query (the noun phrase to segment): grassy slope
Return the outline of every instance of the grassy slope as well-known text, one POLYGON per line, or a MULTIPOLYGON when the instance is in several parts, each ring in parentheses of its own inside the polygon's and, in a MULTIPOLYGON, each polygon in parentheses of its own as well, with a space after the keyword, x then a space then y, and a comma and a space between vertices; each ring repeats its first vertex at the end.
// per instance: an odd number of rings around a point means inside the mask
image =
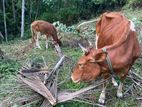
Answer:
MULTIPOLYGON (((29 43, 29 40, 23 40, 25 41, 19 40, 13 40, 15 41, 10 41, 7 45, 6 43, 0 44, 0 48, 5 52, 10 59, 15 60, 21 65, 27 60, 37 61, 41 61, 42 60, 42 56, 44 56, 47 61, 51 63, 53 63, 58 59, 57 56, 52 47, 51 47, 47 50, 45 50, 45 46, 43 41, 41 42, 42 48, 41 50, 35 49, 30 50, 29 52, 24 55, 20 56, 18 56, 14 55, 15 51, 21 50, 24 46, 29 43)), ((134 96, 129 96, 127 99, 127 97, 123 99, 119 99, 115 97, 116 90, 112 88, 113 92, 108 92, 107 95, 108 93, 107 97, 112 97, 110 100, 107 100, 106 105, 109 107, 139 107, 139 105, 137 101, 132 97, 134 96), (110 95, 110 93, 112 93, 111 96, 110 95)), ((63 47, 62 49, 64 53, 68 56, 72 58, 73 62, 75 62, 82 53, 81 52, 79 48, 73 48, 63 47)), ((121 10, 131 19, 134 20, 134 18, 138 18, 136 19, 141 20, 142 18, 142 10, 134 10, 128 9, 130 10, 123 9, 125 10, 121 10)), ((92 107, 92 106, 87 104, 74 102, 70 102, 65 104, 65 103, 57 105, 57 107, 92 107)), ((65 88, 80 88, 86 85, 83 84, 79 85, 77 84, 75 84, 70 81, 68 82, 67 82, 63 85, 60 87, 65 88)), ((64 71, 64 73, 62 75, 63 79, 65 77, 64 74, 65 73, 70 71, 64 71)), ((0 81, 1 84, 3 82, 1 81, 0 81)), ((138 68, 139 69, 141 66, 138 68)), ((2 80, 5 81, 7 80, 2 80)))

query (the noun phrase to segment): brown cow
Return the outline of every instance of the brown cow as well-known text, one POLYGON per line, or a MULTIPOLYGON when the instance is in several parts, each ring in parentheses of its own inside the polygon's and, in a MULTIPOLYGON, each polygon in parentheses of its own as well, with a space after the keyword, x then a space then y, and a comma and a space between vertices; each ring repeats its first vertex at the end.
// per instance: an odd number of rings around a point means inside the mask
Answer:
POLYGON ((51 38, 52 39, 52 43, 53 43, 59 56, 60 56, 61 58, 62 54, 61 50, 59 46, 61 46, 62 43, 61 42, 57 35, 57 32, 55 27, 50 23, 46 21, 41 20, 37 20, 33 22, 32 22, 31 26, 32 38, 32 45, 36 44, 34 45, 38 48, 41 48, 39 44, 39 40, 38 40, 40 35, 42 34, 46 35, 46 50, 48 47, 48 38, 51 38))
MULTIPOLYGON (((117 86, 118 85, 114 78, 115 77, 119 78, 120 82, 118 87, 117 94, 118 97, 123 97, 122 90, 123 83, 122 83, 128 73, 134 62, 140 55, 140 47, 138 41, 136 37, 136 33, 135 31, 133 22, 129 20, 118 12, 111 12, 109 13, 104 13, 99 20, 96 25, 96 48, 90 47, 86 49, 80 45, 83 51, 84 51, 84 55, 80 57, 74 69, 71 77, 73 81, 75 83, 83 81, 89 81, 94 80, 98 77, 101 76, 105 79, 106 79, 111 76, 112 76, 112 81, 115 86, 117 86)), ((107 82, 103 85, 103 89, 99 99, 100 104, 105 102, 105 90, 108 82, 107 82)))
POLYGON ((46 35, 46 48, 48 48, 48 38, 51 37, 52 41, 53 39, 54 44, 59 44, 59 46, 61 46, 61 42, 60 39, 58 39, 56 28, 50 23, 46 21, 41 20, 37 20, 31 23, 32 40, 32 43, 36 43, 35 44, 37 48, 41 48, 38 41, 39 36, 42 34, 46 35))

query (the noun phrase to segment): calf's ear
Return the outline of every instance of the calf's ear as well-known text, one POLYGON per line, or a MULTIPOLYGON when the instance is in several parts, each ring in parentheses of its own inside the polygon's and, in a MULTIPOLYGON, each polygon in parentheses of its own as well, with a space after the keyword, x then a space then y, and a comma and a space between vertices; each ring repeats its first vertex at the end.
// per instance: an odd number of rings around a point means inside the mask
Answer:
POLYGON ((96 62, 102 62, 106 60, 107 54, 108 53, 102 52, 100 53, 98 53, 95 57, 96 62))

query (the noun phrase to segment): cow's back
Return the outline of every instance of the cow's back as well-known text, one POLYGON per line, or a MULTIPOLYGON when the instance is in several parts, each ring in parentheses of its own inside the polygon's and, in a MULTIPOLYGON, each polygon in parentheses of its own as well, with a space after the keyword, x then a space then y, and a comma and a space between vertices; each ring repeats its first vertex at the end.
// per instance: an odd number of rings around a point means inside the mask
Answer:
POLYGON ((140 47, 136 36, 136 32, 132 29, 131 28, 131 24, 133 24, 129 20, 119 13, 115 13, 115 12, 113 13, 107 13, 103 14, 99 22, 97 23, 96 28, 96 32, 98 36, 98 38, 97 47, 100 48, 106 47, 108 51, 108 53, 110 57, 115 68, 122 68, 127 66, 131 66, 134 62, 140 55, 140 47))
POLYGON ((119 41, 121 40, 119 39, 125 39, 127 35, 127 32, 131 29, 127 26, 129 26, 130 22, 122 15, 118 13, 112 12, 114 13, 104 13, 101 18, 101 20, 97 23, 96 28, 96 32, 99 37, 97 45, 98 48, 103 48, 101 47, 112 45, 118 42, 119 41))

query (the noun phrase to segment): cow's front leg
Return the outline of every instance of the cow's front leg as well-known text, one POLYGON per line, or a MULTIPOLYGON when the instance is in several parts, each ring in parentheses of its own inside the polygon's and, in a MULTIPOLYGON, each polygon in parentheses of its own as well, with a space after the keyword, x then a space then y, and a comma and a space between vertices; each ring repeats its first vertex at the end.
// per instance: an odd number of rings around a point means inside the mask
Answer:
POLYGON ((118 84, 114 78, 113 76, 112 79, 112 84, 116 87, 118 87, 118 84))
POLYGON ((47 38, 46 40, 46 49, 48 49, 48 44, 49 40, 47 38))
POLYGON ((36 39, 36 45, 35 43, 36 47, 34 48, 38 48, 41 49, 41 47, 40 47, 38 39, 36 39))
POLYGON ((122 98, 123 96, 122 91, 123 85, 124 84, 120 82, 120 83, 117 90, 117 96, 118 98, 122 98))
POLYGON ((54 45, 57 52, 60 58, 63 56, 60 46, 57 44, 54 45))
POLYGON ((105 99, 106 95, 105 96, 106 92, 106 88, 108 84, 108 80, 107 82, 103 84, 103 88, 99 98, 99 103, 104 104, 105 103, 105 99))

